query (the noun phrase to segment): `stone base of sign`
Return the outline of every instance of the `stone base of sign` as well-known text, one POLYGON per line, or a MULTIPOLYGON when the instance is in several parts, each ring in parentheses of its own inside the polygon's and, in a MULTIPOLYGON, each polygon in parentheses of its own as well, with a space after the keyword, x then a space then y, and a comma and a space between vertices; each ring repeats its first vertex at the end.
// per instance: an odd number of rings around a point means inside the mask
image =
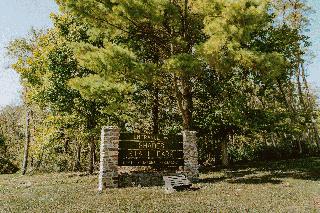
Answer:
POLYGON ((163 176, 170 176, 179 175, 178 173, 172 172, 173 173, 165 172, 137 172, 135 173, 123 173, 119 174, 119 187, 144 187, 159 186, 163 186, 164 184, 163 176))
POLYGON ((103 127, 101 133, 100 158, 100 164, 99 179, 98 190, 101 191, 106 188, 113 188, 129 186, 149 186, 164 185, 163 176, 176 175, 177 172, 185 174, 189 180, 193 181, 197 180, 199 176, 198 165, 198 161, 197 140, 195 131, 182 131, 183 139, 184 166, 182 171, 176 170, 176 173, 170 172, 166 172, 146 173, 142 172, 133 174, 122 174, 120 175, 118 162, 119 160, 119 145, 120 131, 118 127, 103 127))
POLYGON ((197 145, 197 141, 196 132, 194 131, 184 131, 182 132, 183 136, 183 142, 184 162, 184 172, 189 180, 194 181, 198 180, 199 176, 198 154, 197 145))
POLYGON ((119 140, 120 132, 119 128, 115 127, 103 127, 101 133, 100 156, 100 164, 99 179, 98 190, 101 191, 105 188, 117 188, 118 186, 118 154, 119 140))

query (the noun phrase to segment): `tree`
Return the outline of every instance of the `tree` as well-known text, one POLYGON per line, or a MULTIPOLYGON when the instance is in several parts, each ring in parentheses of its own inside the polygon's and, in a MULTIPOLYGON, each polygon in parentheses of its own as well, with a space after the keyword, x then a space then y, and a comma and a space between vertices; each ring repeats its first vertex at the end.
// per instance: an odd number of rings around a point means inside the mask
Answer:
POLYGON ((19 165, 21 162, 21 150, 23 146, 23 131, 22 118, 24 117, 23 113, 24 109, 18 106, 8 106, 0 110, 0 165, 1 163, 0 170, 0 174, 7 173, 13 173, 19 171, 19 165))
MULTIPOLYGON (((97 75, 101 76, 122 74, 123 81, 129 81, 134 85, 137 78, 143 82, 147 82, 143 75, 158 76, 157 80, 163 81, 165 86, 170 87, 174 94, 182 117, 183 129, 194 129, 194 105, 196 88, 202 76, 214 77, 210 83, 220 84, 224 95, 222 103, 215 103, 220 107, 210 107, 216 112, 221 110, 221 106, 226 107, 221 111, 225 111, 222 118, 228 122, 213 121, 221 124, 223 135, 230 135, 222 139, 223 153, 227 153, 227 141, 233 137, 235 133, 244 134, 249 129, 253 132, 265 132, 271 130, 279 133, 282 121, 292 115, 291 119, 298 113, 285 113, 289 98, 286 91, 292 83, 291 79, 294 61, 295 52, 290 44, 292 40, 301 41, 308 38, 300 37, 296 30, 278 24, 279 16, 276 5, 268 0, 250 0, 230 1, 200 0, 191 2, 187 1, 133 1, 103 1, 89 0, 82 2, 71 0, 57 0, 63 9, 79 17, 97 32, 108 34, 102 45, 97 48, 86 44, 80 44, 76 45, 77 58, 82 65, 96 71, 97 75), (260 122, 256 119, 257 115, 264 121, 260 122), (276 112, 272 113, 273 107, 277 108, 276 112), (267 128, 264 120, 269 122, 267 128)), ((291 125, 300 130, 306 125, 297 126, 294 119, 291 125)), ((213 129, 216 123, 207 124, 213 129)), ((102 83, 111 84, 110 80, 102 83)), ((226 155, 223 159, 229 159, 226 155)), ((153 84, 155 91, 157 87, 153 84)), ((225 165, 229 163, 224 160, 225 165)))
POLYGON ((22 174, 25 175, 27 170, 28 160, 29 153, 30 139, 30 113, 31 113, 28 108, 26 111, 26 118, 25 135, 25 139, 24 152, 22 168, 22 174))
POLYGON ((287 140, 299 139, 299 143, 304 133, 314 118, 314 103, 307 89, 304 70, 302 65, 308 38, 303 36, 298 29, 287 23, 280 22, 282 16, 278 4, 265 0, 241 0, 237 1, 205 0, 152 0, 108 1, 88 0, 84 1, 66 0, 58 0, 62 14, 52 16, 54 27, 46 32, 36 33, 29 39, 19 39, 11 44, 11 52, 19 58, 13 67, 22 75, 24 87, 28 89, 24 101, 40 108, 39 116, 43 122, 33 122, 31 154, 39 162, 46 161, 55 162, 59 171, 82 167, 83 159, 88 162, 88 170, 92 173, 96 155, 96 137, 102 124, 116 125, 125 131, 144 131, 156 133, 180 132, 182 130, 196 130, 202 133, 208 133, 215 153, 215 159, 220 158, 226 167, 237 149, 248 145, 253 149, 252 154, 258 152, 262 145, 277 148, 281 143, 291 145, 287 140))
POLYGON ((99 115, 101 114, 100 109, 105 103, 83 99, 80 93, 69 85, 69 81, 77 77, 84 77, 90 75, 91 71, 78 66, 77 62, 73 59, 73 53, 68 44, 72 41, 86 40, 86 27, 79 24, 66 15, 61 17, 55 16, 53 17, 56 27, 34 38, 31 42, 24 40, 15 40, 10 47, 11 51, 19 53, 17 63, 12 66, 20 73, 24 82, 24 86, 28 89, 26 93, 26 99, 39 106, 53 116, 62 116, 67 117, 74 114, 83 118, 76 121, 83 122, 87 136, 87 140, 90 147, 89 162, 88 171, 92 174, 93 170, 95 151, 95 142, 99 115), (19 46, 15 45, 21 43, 25 45, 19 46))
MULTIPOLYGON (((192 11, 192 4, 188 1, 161 1, 157 0, 151 1, 119 1, 116 3, 109 1, 102 3, 98 1, 91 0, 82 3, 73 1, 57 1, 66 11, 70 10, 75 14, 83 19, 86 23, 90 23, 97 31, 104 32, 110 36, 104 40, 104 44, 99 49, 91 47, 87 45, 79 48, 81 55, 78 59, 82 65, 94 70, 101 75, 111 75, 123 73, 125 80, 139 77, 146 82, 145 75, 149 76, 156 72, 158 78, 162 70, 170 76, 170 82, 166 82, 167 85, 171 83, 182 117, 183 123, 183 129, 192 129, 192 79, 196 73, 201 72, 201 64, 199 60, 192 52, 193 48, 204 39, 202 31, 202 19, 192 11), (118 58, 121 57, 121 67, 119 67, 119 60, 112 58, 113 54, 117 54, 118 58), (126 55, 118 55, 119 51, 126 55)), ((155 87, 153 91, 158 91, 155 87)), ((158 81, 156 80, 153 85, 158 81)))

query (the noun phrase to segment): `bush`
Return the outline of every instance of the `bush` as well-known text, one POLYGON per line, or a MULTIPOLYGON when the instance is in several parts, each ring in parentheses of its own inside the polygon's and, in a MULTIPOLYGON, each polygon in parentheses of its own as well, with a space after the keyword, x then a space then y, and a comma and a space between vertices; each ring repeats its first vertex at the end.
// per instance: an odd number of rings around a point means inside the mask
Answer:
MULTIPOLYGON (((305 141, 300 144, 302 151, 302 153, 299 152, 299 148, 298 141, 290 140, 278 140, 276 144, 267 144, 261 140, 243 137, 237 137, 234 143, 230 143, 228 147, 228 151, 230 163, 241 163, 253 161, 259 161, 282 160, 306 157, 319 156, 320 149, 314 144, 305 141)), ((201 166, 205 166, 220 165, 221 153, 220 149, 221 149, 220 141, 212 137, 199 136, 198 144, 199 154, 199 162, 201 166)))
POLYGON ((0 158, 0 174, 11 174, 16 173, 19 169, 19 168, 8 160, 1 157, 0 158))

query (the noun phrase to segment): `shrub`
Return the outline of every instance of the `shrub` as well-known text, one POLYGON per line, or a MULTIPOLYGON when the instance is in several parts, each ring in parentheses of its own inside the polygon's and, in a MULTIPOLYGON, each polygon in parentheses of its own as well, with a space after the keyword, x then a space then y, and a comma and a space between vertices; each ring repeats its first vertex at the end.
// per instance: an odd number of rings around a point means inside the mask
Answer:
POLYGON ((16 173, 19 169, 19 168, 8 160, 4 158, 0 157, 0 174, 11 174, 16 173))

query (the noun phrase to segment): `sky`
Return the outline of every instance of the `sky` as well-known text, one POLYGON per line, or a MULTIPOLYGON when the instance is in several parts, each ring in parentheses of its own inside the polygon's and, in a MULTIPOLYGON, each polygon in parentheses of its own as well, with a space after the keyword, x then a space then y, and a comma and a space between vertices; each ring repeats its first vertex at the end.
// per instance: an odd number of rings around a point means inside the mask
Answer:
POLYGON ((0 108, 10 104, 19 104, 21 101, 20 96, 22 88, 19 82, 19 77, 17 73, 7 67, 9 67, 10 62, 6 54, 5 48, 10 40, 23 37, 27 35, 32 27, 39 29, 48 28, 52 26, 49 16, 51 12, 57 12, 58 8, 54 1, 55 0, 0 0, 0 108))
POLYGON ((307 67, 308 72, 309 76, 308 78, 309 82, 313 84, 319 91, 320 87, 320 0, 308 0, 307 2, 311 7, 313 11, 309 18, 311 22, 309 27, 310 31, 306 34, 311 38, 312 46, 312 54, 314 54, 314 57, 311 64, 307 67))
MULTIPOLYGON (((48 28, 52 26, 52 24, 49 17, 50 13, 59 11, 54 1, 55 0, 0 0, 0 109, 6 105, 15 104, 19 104, 21 100, 20 96, 22 88, 19 82, 19 75, 9 68, 10 61, 9 60, 5 53, 5 48, 10 40, 17 38, 26 36, 32 27, 39 29, 48 28)), ((308 0, 308 3, 312 8, 314 12, 310 17, 311 21, 310 30, 307 34, 311 38, 312 44, 312 52, 314 55, 312 62, 307 68, 308 74, 309 74, 308 79, 314 88, 320 89, 320 11, 320 0, 308 0)))

